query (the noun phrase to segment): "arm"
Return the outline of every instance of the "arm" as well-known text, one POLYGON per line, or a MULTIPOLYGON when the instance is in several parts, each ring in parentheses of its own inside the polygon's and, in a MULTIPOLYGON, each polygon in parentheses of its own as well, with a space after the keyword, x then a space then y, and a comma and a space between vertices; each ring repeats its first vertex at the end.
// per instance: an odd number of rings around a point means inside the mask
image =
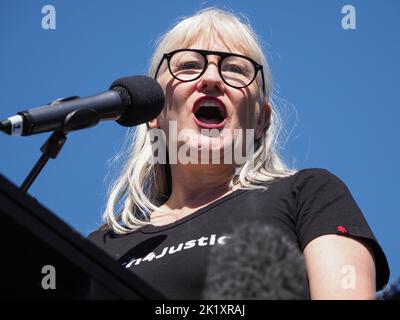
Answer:
POLYGON ((371 254, 365 245, 355 239, 339 235, 329 234, 317 238, 311 241, 304 249, 304 253, 310 288, 311 299, 375 299, 375 264, 371 254))

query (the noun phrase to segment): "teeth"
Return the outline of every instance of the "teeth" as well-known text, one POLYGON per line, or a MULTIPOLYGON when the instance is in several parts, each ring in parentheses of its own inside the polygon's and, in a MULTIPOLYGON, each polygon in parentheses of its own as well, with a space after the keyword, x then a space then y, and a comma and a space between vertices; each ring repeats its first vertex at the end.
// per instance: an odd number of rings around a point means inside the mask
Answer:
POLYGON ((220 106, 217 102, 213 101, 202 101, 200 105, 200 106, 209 107, 220 107, 220 106))

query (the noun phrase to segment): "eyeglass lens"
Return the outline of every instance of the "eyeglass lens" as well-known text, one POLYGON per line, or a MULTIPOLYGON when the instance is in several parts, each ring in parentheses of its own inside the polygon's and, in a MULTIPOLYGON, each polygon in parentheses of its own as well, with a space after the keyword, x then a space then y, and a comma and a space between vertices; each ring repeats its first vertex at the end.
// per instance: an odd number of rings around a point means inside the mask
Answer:
MULTIPOLYGON (((250 84, 254 78, 256 70, 253 64, 248 60, 244 58, 236 56, 227 56, 220 62, 221 74, 224 81, 230 85, 236 87, 245 87, 250 84)), ((206 66, 206 57, 199 53, 192 51, 182 51, 174 54, 170 60, 170 65, 171 71, 175 77, 182 81, 188 81, 196 79, 203 71, 206 66)))

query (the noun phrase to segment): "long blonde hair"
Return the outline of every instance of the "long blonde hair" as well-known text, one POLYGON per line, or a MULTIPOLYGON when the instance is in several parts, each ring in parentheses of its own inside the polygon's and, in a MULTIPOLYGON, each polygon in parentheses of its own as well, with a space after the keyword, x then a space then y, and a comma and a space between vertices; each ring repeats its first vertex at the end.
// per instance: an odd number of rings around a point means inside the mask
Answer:
MULTIPOLYGON (((278 154, 279 143, 278 138, 282 126, 278 111, 271 97, 272 88, 270 71, 257 36, 249 24, 243 21, 235 14, 214 8, 208 8, 200 11, 190 17, 184 18, 169 31, 161 37, 150 64, 149 75, 154 77, 156 67, 164 53, 181 48, 187 48, 197 41, 218 41, 229 50, 238 51, 250 57, 263 66, 266 85, 265 93, 260 89, 261 98, 265 101, 269 101, 271 108, 271 117, 270 124, 256 145, 255 152, 249 160, 237 170, 235 175, 231 182, 231 187, 235 186, 242 189, 266 189, 269 183, 281 178, 293 175, 297 171, 288 167, 278 154), (249 162, 255 164, 250 167, 249 162)), ((136 128, 134 132, 129 131, 130 141, 126 150, 132 150, 121 172, 109 188, 107 205, 103 215, 105 226, 112 229, 116 234, 124 234, 150 224, 151 211, 156 211, 168 198, 171 193, 171 176, 169 164, 152 163, 153 154, 148 125, 142 124, 136 128)), ((257 85, 261 89, 260 76, 257 76, 257 85)), ((122 153, 116 157, 121 157, 122 153)))

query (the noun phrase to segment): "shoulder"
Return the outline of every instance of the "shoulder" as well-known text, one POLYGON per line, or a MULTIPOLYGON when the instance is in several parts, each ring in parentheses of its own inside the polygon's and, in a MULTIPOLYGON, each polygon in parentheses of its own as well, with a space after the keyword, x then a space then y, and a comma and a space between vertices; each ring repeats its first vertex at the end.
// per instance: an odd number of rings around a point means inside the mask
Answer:
POLYGON ((299 191, 305 189, 310 189, 316 191, 324 189, 347 189, 347 187, 343 180, 335 174, 328 170, 323 168, 305 168, 307 169, 302 169, 295 173, 292 177, 292 187, 299 191))
POLYGON ((90 233, 87 237, 87 239, 99 246, 103 248, 106 243, 107 238, 114 236, 112 230, 106 227, 102 227, 102 228, 96 230, 90 233))
POLYGON ((289 192, 293 196, 297 196, 306 193, 317 194, 321 191, 337 190, 348 191, 347 187, 343 180, 327 169, 323 168, 305 168, 299 170, 288 176, 283 178, 279 178, 269 183, 271 187, 279 192, 289 192))
POLYGON ((308 180, 329 179, 339 179, 337 176, 327 169, 323 168, 305 168, 296 172, 293 176, 294 179, 298 181, 308 180))
POLYGON ((109 246, 120 245, 126 242, 130 242, 134 238, 140 237, 141 233, 140 234, 139 229, 133 230, 131 232, 123 233, 116 233, 113 229, 108 226, 104 226, 94 231, 87 236, 87 239, 103 249, 107 249, 109 246))
POLYGON ((331 181, 335 181, 340 183, 344 183, 337 175, 333 173, 329 170, 324 168, 302 168, 304 169, 299 169, 290 175, 283 177, 278 178, 272 181, 273 183, 280 182, 287 184, 291 184, 298 185, 316 182, 331 181))
POLYGON ((251 190, 251 192, 247 192, 246 195, 252 197, 260 197, 263 199, 266 195, 269 200, 272 197, 285 199, 287 202, 289 198, 296 202, 306 197, 317 197, 323 193, 333 195, 338 192, 343 193, 347 193, 349 191, 345 183, 336 175, 327 169, 323 168, 303 168, 285 177, 280 177, 270 182, 266 183, 266 189, 256 190, 251 190))

